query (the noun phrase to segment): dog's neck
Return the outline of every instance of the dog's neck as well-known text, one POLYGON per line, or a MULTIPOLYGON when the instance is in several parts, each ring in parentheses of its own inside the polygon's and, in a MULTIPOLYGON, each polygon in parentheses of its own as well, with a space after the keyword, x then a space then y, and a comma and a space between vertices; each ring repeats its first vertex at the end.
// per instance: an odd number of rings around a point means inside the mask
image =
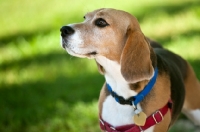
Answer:
POLYGON ((114 61, 110 60, 105 57, 101 56, 98 56, 96 59, 97 63, 98 63, 103 67, 105 72, 104 73, 105 78, 107 83, 111 86, 116 93, 120 93, 120 96, 123 96, 124 98, 128 98, 132 96, 134 96, 138 93, 133 90, 131 90, 129 83, 125 80, 121 73, 121 69, 120 64, 114 61))
MULTIPOLYGON (((98 56, 96 59, 97 63, 101 65, 103 67, 104 71, 104 75, 107 83, 111 86, 113 91, 114 91, 121 96, 122 96, 126 99, 132 96, 134 96, 138 94, 139 93, 135 91, 130 88, 130 84, 124 79, 121 73, 121 69, 120 64, 114 61, 107 59, 106 57, 98 56)), ((122 105, 115 101, 115 99, 110 95, 106 97, 102 105, 101 114, 102 118, 114 126, 119 126, 128 124, 132 124, 134 123, 132 118, 135 113, 134 110, 133 106, 127 105, 122 105)), ((137 106, 138 109, 142 110, 142 109, 139 103, 137 106)))

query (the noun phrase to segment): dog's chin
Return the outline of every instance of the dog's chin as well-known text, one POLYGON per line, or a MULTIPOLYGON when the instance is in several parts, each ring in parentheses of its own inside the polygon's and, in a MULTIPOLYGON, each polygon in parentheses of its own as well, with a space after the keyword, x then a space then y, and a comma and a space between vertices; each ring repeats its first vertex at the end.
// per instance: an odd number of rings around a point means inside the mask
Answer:
POLYGON ((96 57, 97 53, 98 52, 92 51, 94 52, 82 53, 78 53, 71 50, 67 48, 66 47, 66 51, 71 55, 76 57, 83 58, 94 59, 96 57))

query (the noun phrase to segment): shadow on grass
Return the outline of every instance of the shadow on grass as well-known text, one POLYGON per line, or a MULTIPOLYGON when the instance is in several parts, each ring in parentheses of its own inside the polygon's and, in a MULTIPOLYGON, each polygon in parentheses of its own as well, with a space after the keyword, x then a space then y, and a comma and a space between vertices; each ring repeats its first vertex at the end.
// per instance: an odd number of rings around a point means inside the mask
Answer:
MULTIPOLYGON (((72 77, 68 77, 58 74, 55 80, 45 80, 45 79, 35 82, 27 82, 20 85, 11 85, 7 84, 5 85, 1 85, 0 92, 0 126, 4 128, 7 127, 11 127, 13 124, 20 128, 19 130, 25 130, 28 126, 42 122, 48 119, 50 119, 56 114, 57 110, 57 102, 61 101, 66 103, 69 108, 78 102, 83 102, 90 103, 94 100, 97 100, 99 95, 100 89, 104 81, 103 77, 97 73, 95 74, 84 74, 84 76, 79 76, 79 75, 72 77)), ((55 60, 55 64, 61 58, 65 58, 67 54, 48 54, 50 55, 38 57, 5 64, 0 68, 12 68, 16 66, 23 67, 31 64, 33 61, 39 65, 42 63, 47 63, 48 59, 55 60)), ((200 77, 200 72, 199 68, 200 64, 200 60, 189 60, 195 71, 199 79, 200 77)), ((78 60, 74 59, 72 62, 78 60)))
POLYGON ((57 114, 57 104, 61 101, 65 103, 69 108, 78 102, 91 102, 98 99, 100 89, 102 80, 96 75, 86 75, 83 81, 87 79, 91 81, 87 83, 80 81, 77 83, 73 82, 78 78, 67 78, 60 76, 53 82, 46 82, 43 80, 39 82, 27 83, 21 85, 1 86, 5 88, 1 88, 0 91, 0 129, 7 127, 14 128, 12 127, 23 128, 18 130, 22 130, 31 125, 37 124, 41 122, 45 122, 47 119, 51 119, 53 117, 57 114))
MULTIPOLYGON (((97 72, 95 73, 85 74, 81 72, 81 70, 87 66, 83 65, 76 71, 80 71, 80 74, 76 76, 65 76, 59 72, 56 76, 54 80, 49 80, 45 78, 39 81, 34 81, 26 82, 20 85, 1 84, 0 89, 0 131, 5 131, 2 129, 8 127, 11 129, 21 130, 26 130, 26 128, 38 123, 43 122, 57 115, 57 105, 60 101, 65 103, 69 109, 78 102, 82 102, 89 103, 93 102, 94 100, 98 100, 100 90, 104 82, 104 78, 97 72)), ((39 67, 40 65, 47 64, 51 61, 54 63, 54 66, 59 68, 60 63, 63 59, 67 61, 70 59, 70 63, 76 64, 76 61, 81 61, 75 58, 71 59, 66 54, 58 53, 53 53, 47 55, 41 56, 37 56, 33 58, 27 58, 17 61, 15 61, 1 65, 0 66, 1 71, 2 70, 18 68, 16 69, 25 68, 33 63, 39 67)))

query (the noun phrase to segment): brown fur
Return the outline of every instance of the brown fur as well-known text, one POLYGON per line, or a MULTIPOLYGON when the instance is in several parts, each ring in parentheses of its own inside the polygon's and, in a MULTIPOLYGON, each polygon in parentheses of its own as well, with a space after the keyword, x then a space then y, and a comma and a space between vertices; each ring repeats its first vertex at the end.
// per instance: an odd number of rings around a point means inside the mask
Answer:
POLYGON ((197 98, 200 97, 200 84, 196 77, 194 72, 192 68, 189 64, 190 63, 187 63, 188 67, 187 74, 187 76, 184 82, 185 83, 185 87, 186 93, 185 100, 183 108, 186 109, 191 110, 200 109, 200 99, 197 98))
POLYGON ((125 46, 121 55, 121 72, 124 77, 129 83, 133 83, 138 82, 142 80, 149 80, 153 75, 153 68, 152 63, 150 57, 150 51, 149 46, 144 37, 144 36, 140 30, 139 31, 135 30, 130 27, 130 29, 128 29, 128 37, 125 46), (139 50, 142 49, 144 50, 139 50), (142 57, 142 62, 141 60, 142 57))
POLYGON ((157 79, 156 83, 154 87, 150 93, 150 94, 145 97, 144 101, 142 101, 141 106, 142 106, 144 111, 148 116, 155 112, 155 110, 162 108, 169 100, 170 98, 170 91, 169 86, 170 88, 169 76, 165 74, 163 75, 159 75, 157 79), (166 94, 163 94, 164 93, 166 94))
POLYGON ((154 131, 155 132, 167 132, 169 128, 169 125, 168 125, 171 120, 171 112, 168 110, 167 114, 164 116, 164 120, 155 126, 154 131))
MULTIPOLYGON (((99 104, 99 108, 100 108, 104 107, 101 105, 103 105, 103 101, 106 99, 107 95, 105 92, 105 82, 103 86, 103 87, 100 92, 100 95, 98 103, 99 104)), ((102 109, 99 109, 99 113, 101 114, 102 113, 102 109)))

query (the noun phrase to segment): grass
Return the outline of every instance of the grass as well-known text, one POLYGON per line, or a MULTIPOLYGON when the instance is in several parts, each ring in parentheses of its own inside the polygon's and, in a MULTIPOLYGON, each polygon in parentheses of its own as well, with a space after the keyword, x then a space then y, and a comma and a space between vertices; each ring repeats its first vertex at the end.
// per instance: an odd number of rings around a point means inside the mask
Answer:
MULTIPOLYGON (((0 23, 1 27, 0 34, 0 132, 37 132, 41 131, 46 132, 76 132, 80 131, 87 132, 99 132, 97 102, 100 89, 105 79, 98 73, 95 62, 90 60, 77 58, 69 56, 60 46, 60 35, 59 28, 63 25, 70 23, 82 21, 85 13, 101 7, 111 7, 127 11, 136 16, 140 23, 144 34, 162 43, 163 46, 181 55, 191 63, 199 79, 200 79, 200 52, 198 52, 200 39, 199 37, 200 31, 199 20, 200 22, 200 2, 196 1, 179 1, 165 0, 161 1, 143 0, 137 2, 129 0, 127 2, 116 0, 105 1, 100 2, 90 0, 88 1, 80 0, 79 2, 60 0, 53 0, 49 1, 45 0, 37 0, 33 1, 23 0, 0 0, 0 23)), ((198 128, 194 127, 186 118, 181 118, 169 132, 175 132, 179 131, 186 132, 196 132, 198 128)))

